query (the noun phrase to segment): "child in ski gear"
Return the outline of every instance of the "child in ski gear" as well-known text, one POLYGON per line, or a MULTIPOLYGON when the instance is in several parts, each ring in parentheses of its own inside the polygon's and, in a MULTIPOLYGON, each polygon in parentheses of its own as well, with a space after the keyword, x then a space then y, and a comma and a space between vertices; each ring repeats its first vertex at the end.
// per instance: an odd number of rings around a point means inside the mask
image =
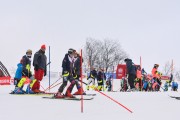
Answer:
POLYGON ((160 77, 161 79, 161 74, 162 73, 158 72, 158 69, 159 65, 157 64, 155 64, 152 70, 152 74, 154 82, 153 83, 152 87, 154 91, 159 91, 160 89, 161 84, 160 77))
POLYGON ((139 66, 137 66, 137 70, 136 75, 137 76, 135 80, 135 86, 137 90, 138 88, 140 92, 142 88, 142 78, 141 67, 139 66))
POLYGON ((177 91, 178 89, 178 83, 174 81, 172 83, 172 91, 177 91))
POLYGON ((88 86, 87 84, 87 89, 88 91, 91 83, 92 83, 91 89, 92 88, 96 87, 95 86, 95 80, 97 77, 97 72, 94 67, 91 67, 91 69, 90 76, 89 74, 87 81, 88 79, 88 84, 87 82, 88 86))
POLYGON ((127 58, 127 59, 124 60, 126 64, 128 78, 128 82, 130 86, 130 90, 128 91, 134 91, 135 90, 134 81, 136 77, 136 68, 132 61, 132 60, 127 58))
POLYGON ((104 80, 106 80, 106 77, 104 73, 103 74, 103 70, 104 69, 100 68, 97 75, 98 88, 96 88, 100 91, 104 90, 104 80))
MULTIPOLYGON (((74 53, 74 62, 73 73, 73 77, 75 80, 75 84, 77 88, 78 91, 73 94, 74 95, 80 95, 85 94, 84 90, 83 89, 80 85, 79 82, 80 80, 79 79, 81 76, 81 57, 75 50, 74 53)), ((75 86, 72 86, 72 90, 73 88, 75 86)), ((83 58, 82 61, 83 63, 83 58)))
POLYGON ((106 90, 110 92, 112 89, 112 75, 109 75, 111 76, 107 79, 106 84, 106 88, 108 88, 108 90, 106 90))
POLYGON ((44 91, 40 91, 40 82, 43 78, 43 76, 46 76, 46 70, 47 58, 45 54, 46 48, 46 46, 44 45, 42 45, 40 50, 35 53, 34 56, 33 63, 35 75, 35 78, 36 80, 32 87, 33 92, 38 93, 40 93, 44 91))
POLYGON ((61 86, 60 86, 56 95, 54 96, 57 98, 64 98, 65 96, 70 97, 74 97, 71 93, 71 89, 72 89, 75 83, 75 81, 73 77, 73 73, 74 59, 74 54, 75 54, 74 52, 75 50, 71 48, 68 50, 68 52, 65 56, 62 63, 62 70, 63 82, 61 86), (64 97, 63 92, 64 89, 67 85, 68 80, 69 82, 70 80, 71 84, 68 88, 64 97))
POLYGON ((15 74, 14 80, 15 90, 11 93, 14 94, 24 94, 23 87, 24 84, 22 83, 24 83, 26 79, 22 78, 23 65, 22 62, 23 64, 23 59, 21 59, 20 63, 17 64, 17 68, 18 67, 15 74))

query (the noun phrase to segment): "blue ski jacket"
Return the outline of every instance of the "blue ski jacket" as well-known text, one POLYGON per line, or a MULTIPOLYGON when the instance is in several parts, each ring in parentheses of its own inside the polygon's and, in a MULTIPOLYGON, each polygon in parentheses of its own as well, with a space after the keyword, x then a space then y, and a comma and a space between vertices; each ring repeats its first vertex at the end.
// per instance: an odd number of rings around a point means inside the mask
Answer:
POLYGON ((15 78, 20 79, 22 78, 23 65, 20 63, 16 65, 18 66, 16 67, 18 67, 16 71, 15 78))

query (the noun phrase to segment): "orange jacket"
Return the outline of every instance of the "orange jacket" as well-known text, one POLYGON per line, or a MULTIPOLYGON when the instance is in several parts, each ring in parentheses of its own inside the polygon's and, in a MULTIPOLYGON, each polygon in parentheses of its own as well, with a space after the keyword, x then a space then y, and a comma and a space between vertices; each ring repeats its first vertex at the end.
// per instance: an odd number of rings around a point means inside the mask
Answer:
POLYGON ((141 70, 137 70, 136 75, 138 79, 142 79, 141 78, 142 75, 141 70))
POLYGON ((157 73, 157 68, 153 68, 152 70, 152 74, 153 78, 157 78, 158 77, 156 73, 157 73))

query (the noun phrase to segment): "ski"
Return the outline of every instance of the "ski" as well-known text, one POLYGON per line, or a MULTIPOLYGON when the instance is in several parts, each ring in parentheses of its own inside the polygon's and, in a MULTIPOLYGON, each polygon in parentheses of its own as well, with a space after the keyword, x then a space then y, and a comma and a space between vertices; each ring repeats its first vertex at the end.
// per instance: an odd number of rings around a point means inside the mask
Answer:
POLYGON ((174 98, 180 100, 180 96, 170 96, 168 97, 174 98))
MULTIPOLYGON (((51 99, 64 100, 73 100, 78 101, 83 100, 80 98, 76 98, 78 97, 72 98, 67 97, 63 98, 57 98, 53 96, 49 97, 43 97, 41 98, 47 99, 51 99)), ((83 98, 84 101, 85 100, 90 100, 94 99, 94 97, 90 97, 88 98, 83 98)))
POLYGON ((47 96, 55 94, 53 93, 39 93, 29 94, 23 93, 25 94, 15 94, 11 92, 12 93, 8 93, 12 95, 27 96, 47 96))
MULTIPOLYGON (((83 94, 83 96, 96 96, 96 94, 83 94)), ((80 95, 73 95, 76 96, 82 96, 80 95)))
POLYGON ((175 97, 175 99, 180 100, 180 97, 175 97))

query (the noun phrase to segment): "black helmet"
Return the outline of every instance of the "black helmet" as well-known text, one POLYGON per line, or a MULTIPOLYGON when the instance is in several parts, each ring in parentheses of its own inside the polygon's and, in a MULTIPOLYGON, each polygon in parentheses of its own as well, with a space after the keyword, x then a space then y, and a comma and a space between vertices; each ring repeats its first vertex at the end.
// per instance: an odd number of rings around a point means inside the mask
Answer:
POLYGON ((159 67, 159 64, 154 64, 154 67, 159 67))
POLYGON ((72 54, 75 50, 72 48, 71 47, 68 51, 68 54, 72 54))

